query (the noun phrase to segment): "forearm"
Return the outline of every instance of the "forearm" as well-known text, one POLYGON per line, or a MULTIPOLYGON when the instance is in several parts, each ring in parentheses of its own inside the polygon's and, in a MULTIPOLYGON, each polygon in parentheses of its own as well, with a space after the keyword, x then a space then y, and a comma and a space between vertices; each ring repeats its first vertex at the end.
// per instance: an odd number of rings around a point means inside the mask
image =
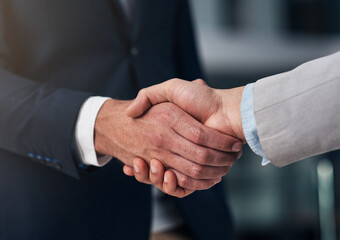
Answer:
POLYGON ((0 120, 0 131, 1 135, 0 142, 0 147, 5 150, 24 156, 28 156, 34 158, 40 156, 47 161, 58 161, 60 166, 60 170, 73 176, 77 176, 76 168, 73 159, 71 151, 71 143, 73 135, 74 127, 80 107, 84 100, 90 96, 90 93, 78 92, 65 89, 54 88, 45 84, 41 84, 17 75, 0 68, 0 109, 1 113, 0 120))
POLYGON ((254 109, 259 137, 264 151, 273 164, 279 166, 283 166, 301 159, 311 156, 340 148, 339 126, 340 116, 338 109, 340 109, 340 103, 338 94, 340 86, 340 72, 339 68, 340 56, 340 52, 330 56, 315 60, 302 65, 292 71, 285 73, 269 77, 258 81, 254 87, 254 109))

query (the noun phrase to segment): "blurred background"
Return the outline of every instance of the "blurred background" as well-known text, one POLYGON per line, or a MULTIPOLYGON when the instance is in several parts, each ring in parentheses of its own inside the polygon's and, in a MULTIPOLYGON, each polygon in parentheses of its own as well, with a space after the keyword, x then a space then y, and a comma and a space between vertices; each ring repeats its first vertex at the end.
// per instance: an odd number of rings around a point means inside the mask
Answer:
MULTIPOLYGON (((230 88, 246 84, 267 76, 290 70, 304 62, 333 53, 340 50, 340 0, 334 0, 192 0, 191 4, 202 62, 210 85, 217 88, 230 88)), ((285 239, 289 240, 300 239, 319 239, 330 240, 340 238, 340 165, 340 152, 334 152, 319 156, 282 168, 277 168, 270 165, 262 167, 260 158, 254 155, 247 147, 242 157, 232 168, 226 179, 227 198, 234 217, 236 230, 236 239, 285 239)))

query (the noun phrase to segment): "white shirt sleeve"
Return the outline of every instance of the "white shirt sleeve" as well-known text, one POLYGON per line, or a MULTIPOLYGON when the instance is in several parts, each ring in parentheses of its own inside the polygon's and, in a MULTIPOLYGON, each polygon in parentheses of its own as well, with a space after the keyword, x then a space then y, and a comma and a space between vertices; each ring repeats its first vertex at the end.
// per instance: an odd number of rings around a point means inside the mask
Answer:
POLYGON ((94 145, 94 128, 97 115, 104 102, 110 98, 104 97, 95 96, 87 99, 83 104, 79 112, 78 117, 75 128, 75 149, 82 163, 86 165, 91 165, 101 167, 108 163, 112 158, 111 156, 104 156, 98 157, 94 145))

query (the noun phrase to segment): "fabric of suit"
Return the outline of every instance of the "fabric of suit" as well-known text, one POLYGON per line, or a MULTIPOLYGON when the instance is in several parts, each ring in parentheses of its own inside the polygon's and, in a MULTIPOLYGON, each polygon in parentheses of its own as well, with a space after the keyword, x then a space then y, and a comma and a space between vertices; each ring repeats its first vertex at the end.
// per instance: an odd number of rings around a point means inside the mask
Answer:
MULTIPOLYGON (((118 1, 99 0, 1 0, 0 5, 0 174, 0 239, 147 239, 150 231, 151 207, 150 187, 122 174, 122 163, 113 159, 107 166, 90 171, 79 170, 73 155, 72 146, 74 127, 80 107, 89 96, 96 95, 122 99, 130 99, 135 97, 139 89, 175 77, 194 79, 201 76, 191 25, 187 0, 136 0, 133 14, 134 26, 125 23, 118 1)), ((218 185, 213 189, 196 193, 184 199, 174 199, 197 239, 228 239, 231 234, 230 216, 225 201, 222 186, 218 185)))
POLYGON ((315 155, 331 151, 336 149, 340 149, 340 93, 340 52, 332 55, 311 61, 302 65, 291 71, 257 81, 254 86, 253 90, 254 96, 254 110, 258 133, 261 145, 268 159, 276 166, 284 166, 293 162, 315 155))

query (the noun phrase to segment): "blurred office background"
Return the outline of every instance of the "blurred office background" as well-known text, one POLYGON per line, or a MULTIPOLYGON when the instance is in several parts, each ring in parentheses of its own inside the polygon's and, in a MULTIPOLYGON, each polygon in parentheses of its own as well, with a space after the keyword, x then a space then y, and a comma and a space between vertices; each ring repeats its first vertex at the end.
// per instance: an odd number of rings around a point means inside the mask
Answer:
MULTIPOLYGON (((195 22, 200 52, 207 77, 211 86, 219 88, 230 88, 246 84, 267 76, 289 70, 304 62, 333 53, 340 50, 340 0, 192 0, 192 9, 195 22)), ((331 240, 340 237, 340 218, 340 212, 336 214, 340 204, 340 154, 336 152, 315 157, 280 169, 270 165, 262 167, 260 158, 256 157, 247 147, 242 157, 234 166, 226 179, 226 185, 229 203, 235 220, 236 234, 236 239, 263 239, 306 240, 320 239, 331 240), (333 187, 333 175, 335 179, 333 187)))

